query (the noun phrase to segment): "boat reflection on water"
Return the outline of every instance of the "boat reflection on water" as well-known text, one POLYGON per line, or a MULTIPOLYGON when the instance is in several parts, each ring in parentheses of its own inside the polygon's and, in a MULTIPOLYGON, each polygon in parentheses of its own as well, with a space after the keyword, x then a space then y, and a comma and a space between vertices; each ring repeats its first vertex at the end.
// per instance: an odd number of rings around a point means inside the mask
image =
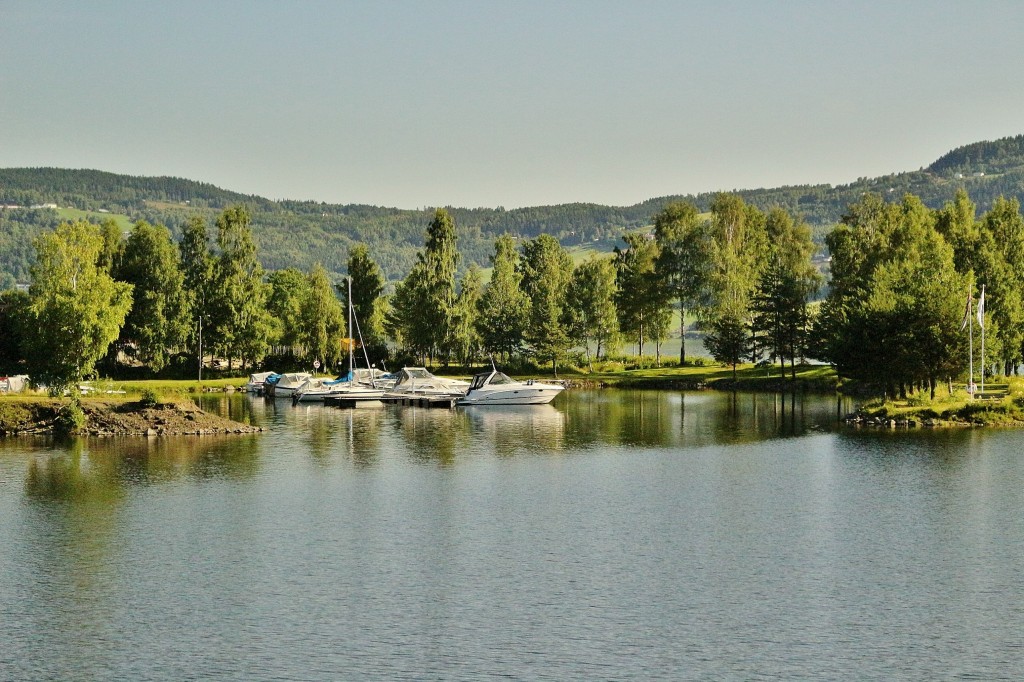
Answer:
POLYGON ((565 443, 566 414, 551 404, 538 404, 536 405, 506 405, 466 406, 460 408, 468 417, 473 433, 485 436, 496 445, 499 453, 513 452, 517 450, 562 449, 565 443))

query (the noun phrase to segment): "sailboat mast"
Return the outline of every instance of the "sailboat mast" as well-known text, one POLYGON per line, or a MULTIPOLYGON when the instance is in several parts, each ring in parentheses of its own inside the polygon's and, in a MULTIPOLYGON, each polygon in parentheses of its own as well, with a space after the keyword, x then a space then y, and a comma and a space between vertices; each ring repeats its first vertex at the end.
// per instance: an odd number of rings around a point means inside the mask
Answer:
POLYGON ((968 393, 972 399, 974 395, 974 385, 973 362, 974 357, 973 352, 973 300, 970 298, 968 305, 969 342, 969 372, 968 393))
POLYGON ((354 364, 353 360, 354 354, 354 345, 352 318, 353 313, 352 298, 352 278, 350 274, 347 278, 347 292, 348 314, 348 325, 349 347, 348 359, 349 363, 349 381, 354 380, 354 364))

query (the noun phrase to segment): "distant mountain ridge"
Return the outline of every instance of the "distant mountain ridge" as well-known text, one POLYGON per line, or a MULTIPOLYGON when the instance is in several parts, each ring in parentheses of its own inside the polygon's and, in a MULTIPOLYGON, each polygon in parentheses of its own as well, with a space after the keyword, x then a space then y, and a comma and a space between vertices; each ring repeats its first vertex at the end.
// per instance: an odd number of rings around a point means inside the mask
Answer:
MULTIPOLYGON (((51 168, 0 168, 0 206, 30 206, 50 204, 83 210, 111 212, 167 225, 177 236, 190 216, 199 213, 211 221, 222 208, 243 203, 253 212, 253 229, 267 268, 297 267, 306 270, 319 261, 330 271, 342 274, 349 247, 358 242, 366 243, 390 279, 403 278, 414 261, 432 212, 353 204, 342 205, 311 201, 275 200, 229 191, 207 183, 171 177, 137 177, 100 171, 51 168)), ((777 205, 803 217, 821 237, 864 192, 874 192, 894 201, 911 192, 935 208, 952 198, 958 187, 965 187, 982 212, 1000 195, 1024 200, 1024 134, 993 141, 978 142, 952 150, 921 170, 860 179, 845 185, 805 185, 735 191, 744 201, 764 209, 777 205)), ((616 207, 589 203, 575 203, 504 210, 500 208, 450 208, 457 224, 464 263, 486 266, 495 238, 504 232, 530 239, 541 233, 552 234, 567 246, 580 245, 608 251, 625 232, 650 225, 651 217, 672 200, 688 200, 705 211, 716 192, 656 197, 631 206, 616 207)), ((56 226, 60 215, 51 210, 0 209, 0 272, 24 281, 34 233, 56 226)))

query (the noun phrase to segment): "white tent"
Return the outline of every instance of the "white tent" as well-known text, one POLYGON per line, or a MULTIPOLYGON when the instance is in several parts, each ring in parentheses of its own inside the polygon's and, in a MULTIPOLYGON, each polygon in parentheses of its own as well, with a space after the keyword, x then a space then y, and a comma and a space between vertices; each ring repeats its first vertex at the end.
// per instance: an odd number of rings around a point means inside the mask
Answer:
POLYGON ((28 375, 17 375, 6 377, 0 377, 0 393, 16 393, 24 391, 29 385, 29 379, 28 375))

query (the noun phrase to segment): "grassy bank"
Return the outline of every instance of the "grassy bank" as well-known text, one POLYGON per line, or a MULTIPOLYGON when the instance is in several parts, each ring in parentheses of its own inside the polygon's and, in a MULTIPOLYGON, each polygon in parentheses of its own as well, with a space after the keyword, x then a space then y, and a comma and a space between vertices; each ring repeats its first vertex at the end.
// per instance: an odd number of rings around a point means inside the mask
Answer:
POLYGON ((0 435, 84 435, 103 436, 126 435, 205 435, 219 433, 252 433, 261 429, 205 412, 187 398, 143 399, 126 394, 84 397, 77 401, 67 398, 54 398, 32 395, 0 395, 0 435))
POLYGON ((835 391, 838 383, 835 372, 831 367, 823 365, 797 365, 794 379, 789 370, 782 376, 778 367, 764 368, 749 364, 738 366, 735 377, 732 368, 719 365, 652 367, 629 369, 604 363, 595 365, 595 372, 572 372, 560 373, 560 378, 603 386, 629 388, 703 388, 774 391, 779 390, 800 390, 830 392, 835 391))
POLYGON ((963 385, 954 385, 951 392, 947 386, 937 387, 935 399, 931 399, 927 392, 920 392, 901 400, 875 400, 867 402, 860 408, 860 414, 867 418, 888 420, 971 425, 1024 426, 1024 377, 1010 377, 987 382, 985 395, 972 398, 963 385))

